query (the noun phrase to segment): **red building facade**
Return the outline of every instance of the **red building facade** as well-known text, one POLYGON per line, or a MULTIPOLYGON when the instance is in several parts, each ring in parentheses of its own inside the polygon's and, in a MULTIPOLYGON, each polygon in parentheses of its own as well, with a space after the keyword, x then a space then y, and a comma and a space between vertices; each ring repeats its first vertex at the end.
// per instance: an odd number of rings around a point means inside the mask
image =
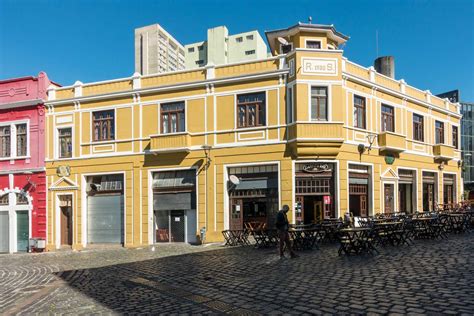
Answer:
POLYGON ((44 102, 47 98, 47 88, 51 83, 45 72, 40 72, 37 77, 26 77, 4 80, 0 81, 0 252, 20 252, 29 250, 29 238, 46 239, 46 183, 44 162, 45 152, 45 113, 44 102))

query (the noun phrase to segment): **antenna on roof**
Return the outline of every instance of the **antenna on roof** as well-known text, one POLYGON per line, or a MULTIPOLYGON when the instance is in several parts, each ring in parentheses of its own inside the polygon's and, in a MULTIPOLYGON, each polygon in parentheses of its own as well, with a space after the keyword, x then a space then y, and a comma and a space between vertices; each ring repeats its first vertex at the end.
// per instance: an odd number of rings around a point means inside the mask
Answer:
POLYGON ((311 24, 312 24, 312 18, 310 15, 308 18, 308 23, 311 24))
POLYGON ((378 42, 378 30, 376 30, 376 56, 378 59, 379 55, 378 42))

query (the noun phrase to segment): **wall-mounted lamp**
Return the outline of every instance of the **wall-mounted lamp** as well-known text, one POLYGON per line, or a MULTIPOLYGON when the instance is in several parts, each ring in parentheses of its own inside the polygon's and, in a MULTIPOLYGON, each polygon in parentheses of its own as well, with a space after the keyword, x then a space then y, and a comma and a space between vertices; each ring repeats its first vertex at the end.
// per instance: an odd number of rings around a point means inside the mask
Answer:
POLYGON ((439 166, 438 165, 439 170, 443 170, 444 168, 445 162, 443 162, 445 161, 441 162, 439 166))
POLYGON ((26 179, 28 183, 31 187, 36 188, 36 183, 31 180, 31 176, 34 174, 30 171, 27 171, 23 173, 26 175, 26 179))
POLYGON ((458 168, 459 168, 463 167, 464 163, 464 161, 462 160, 458 160, 458 164, 457 162, 458 166, 458 168))
POLYGON ((369 142, 369 146, 367 147, 363 144, 359 144, 358 147, 358 151, 361 156, 364 152, 365 152, 366 148, 369 154, 374 142, 378 135, 377 134, 373 134, 369 133, 367 136, 368 142, 369 142))
POLYGON ((212 148, 212 146, 205 144, 200 147, 204 150, 204 152, 206 160, 206 165, 205 163, 206 170, 210 165, 211 161, 212 161, 210 157, 210 153, 212 148))
POLYGON ((378 135, 377 134, 373 134, 369 133, 367 136, 367 137, 369 144, 368 151, 370 154, 370 150, 372 149, 373 142, 374 143, 376 138, 377 138, 378 135))

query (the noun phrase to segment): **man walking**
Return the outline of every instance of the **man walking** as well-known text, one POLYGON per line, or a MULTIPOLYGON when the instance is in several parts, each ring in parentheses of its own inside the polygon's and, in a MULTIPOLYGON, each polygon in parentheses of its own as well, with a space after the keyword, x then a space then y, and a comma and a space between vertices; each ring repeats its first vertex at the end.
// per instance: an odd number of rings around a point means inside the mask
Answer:
POLYGON ((284 205, 282 209, 277 213, 276 222, 276 227, 278 232, 279 238, 279 250, 280 258, 284 258, 284 244, 287 248, 290 253, 290 258, 297 258, 298 256, 293 252, 290 241, 288 232, 289 224, 287 216, 287 212, 289 211, 289 205, 284 205))

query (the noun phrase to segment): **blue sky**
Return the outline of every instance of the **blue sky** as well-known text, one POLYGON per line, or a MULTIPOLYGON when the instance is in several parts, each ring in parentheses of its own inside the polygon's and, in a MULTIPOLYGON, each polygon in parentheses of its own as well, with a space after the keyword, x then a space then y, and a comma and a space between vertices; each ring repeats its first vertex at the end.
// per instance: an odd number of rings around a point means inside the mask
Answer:
POLYGON ((32 1, 0 0, 0 79, 36 74, 42 70, 46 71, 51 79, 63 85, 70 85, 76 81, 89 82, 130 76, 134 71, 134 28, 155 23, 159 23, 184 45, 205 39, 207 28, 226 24, 231 34, 257 29, 264 37, 264 31, 286 27, 299 21, 306 22, 310 14, 314 23, 334 24, 337 30, 351 37, 346 46, 344 55, 353 61, 365 66, 371 66, 376 55, 375 33, 377 29, 379 36, 379 55, 395 55, 396 79, 404 78, 407 83, 421 89, 430 89, 434 94, 458 88, 464 101, 474 101, 474 0, 346 1, 293 0, 189 1, 113 0, 38 0, 32 1))

